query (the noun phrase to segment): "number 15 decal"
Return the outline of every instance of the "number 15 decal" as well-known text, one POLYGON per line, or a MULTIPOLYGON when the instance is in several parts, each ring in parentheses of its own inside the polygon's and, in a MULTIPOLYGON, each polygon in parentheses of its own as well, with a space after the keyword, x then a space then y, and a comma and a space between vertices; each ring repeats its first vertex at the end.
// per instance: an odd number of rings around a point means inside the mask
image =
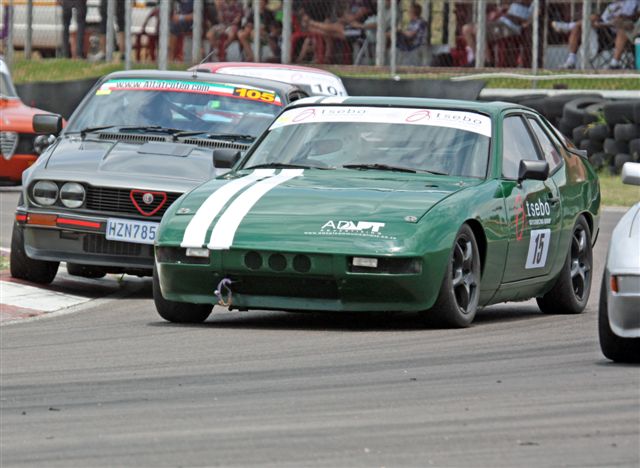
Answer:
POLYGON ((530 240, 525 268, 526 269, 540 268, 545 266, 551 237, 550 233, 550 229, 541 229, 537 230, 532 230, 530 240))

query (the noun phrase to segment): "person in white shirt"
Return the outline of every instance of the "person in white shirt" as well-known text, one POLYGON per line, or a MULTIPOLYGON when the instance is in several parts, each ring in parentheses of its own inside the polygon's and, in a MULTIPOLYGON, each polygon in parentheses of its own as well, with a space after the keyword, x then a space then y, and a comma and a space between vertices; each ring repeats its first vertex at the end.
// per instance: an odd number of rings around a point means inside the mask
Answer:
MULTIPOLYGON (((634 28, 634 22, 640 14, 640 0, 615 0, 607 6, 601 15, 591 15, 590 20, 593 28, 605 28, 609 30, 611 36, 615 36, 614 52, 610 63, 607 68, 612 69, 617 69, 621 67, 620 60, 625 47, 629 39, 626 33, 634 28)), ((574 22, 557 22, 553 21, 552 26, 557 32, 569 32, 569 36, 568 45, 569 53, 565 62, 562 68, 573 69, 576 67, 577 57, 577 52, 581 42, 582 30, 582 22, 578 21, 574 22)))
MULTIPOLYGON (((533 6, 530 0, 521 0, 512 2, 504 14, 486 23, 486 40, 490 43, 500 39, 520 35, 532 17, 533 11, 533 6)), ((477 33, 476 25, 471 23, 463 25, 462 34, 466 42, 467 63, 472 67, 475 63, 476 37, 477 33)))

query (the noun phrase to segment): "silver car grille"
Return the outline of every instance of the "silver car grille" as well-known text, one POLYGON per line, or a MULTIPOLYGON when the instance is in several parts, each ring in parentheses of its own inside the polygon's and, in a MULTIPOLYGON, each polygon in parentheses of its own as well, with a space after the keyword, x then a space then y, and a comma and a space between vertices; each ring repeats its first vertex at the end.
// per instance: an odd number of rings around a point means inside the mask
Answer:
POLYGON ((11 159, 15 152, 18 142, 18 133, 14 132, 8 132, 0 132, 0 154, 7 160, 11 159))
MULTIPOLYGON (((90 210, 109 213, 143 216, 132 201, 131 189, 124 189, 116 188, 88 186, 86 196, 86 208, 90 210)), ((151 219, 157 218, 161 218, 166 210, 181 194, 166 192, 167 200, 158 211, 154 213, 151 219)), ((150 212, 157 207, 160 202, 161 198, 157 197, 150 205, 145 206, 146 211, 150 212)))

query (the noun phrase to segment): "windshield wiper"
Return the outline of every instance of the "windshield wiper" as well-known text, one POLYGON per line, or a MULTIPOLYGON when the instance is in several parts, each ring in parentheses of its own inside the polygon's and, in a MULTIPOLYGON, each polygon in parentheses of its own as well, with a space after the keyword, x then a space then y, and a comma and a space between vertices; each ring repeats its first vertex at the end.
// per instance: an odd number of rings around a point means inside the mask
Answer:
POLYGON ((343 165, 342 168, 353 169, 365 169, 382 170, 402 172, 413 173, 424 172, 436 175, 449 175, 444 172, 422 169, 415 169, 404 167, 375 163, 369 164, 351 164, 343 165))
POLYGON ((257 138, 255 136, 247 134, 218 134, 208 133, 204 131, 182 131, 175 134, 174 135, 175 138, 197 136, 208 139, 235 140, 242 140, 253 141, 257 138))
POLYGON ((417 171, 413 169, 402 167, 393 166, 384 164, 374 163, 368 164, 347 164, 342 166, 343 168, 352 169, 366 169, 383 170, 403 172, 416 173, 417 171))
POLYGON ((310 169, 335 169, 330 167, 321 167, 305 165, 298 164, 294 164, 271 162, 273 163, 267 163, 259 164, 252 166, 240 168, 246 170, 262 168, 272 168, 281 169, 287 168, 310 169))

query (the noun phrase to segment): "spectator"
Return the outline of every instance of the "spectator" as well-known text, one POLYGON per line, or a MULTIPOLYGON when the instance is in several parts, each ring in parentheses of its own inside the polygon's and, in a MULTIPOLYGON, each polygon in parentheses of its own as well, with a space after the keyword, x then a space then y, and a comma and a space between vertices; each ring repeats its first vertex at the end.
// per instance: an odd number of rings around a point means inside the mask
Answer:
MULTIPOLYGON (((261 32, 260 30, 261 45, 269 45, 272 55, 277 56, 277 45, 276 38, 272 36, 276 21, 273 13, 268 9, 266 0, 260 0, 260 22, 261 32)), ((254 13, 253 9, 248 9, 242 20, 241 25, 242 29, 238 33, 238 40, 241 45, 245 61, 253 62, 255 59, 253 52, 254 20, 254 13)))
POLYGON ((87 0, 62 0, 58 2, 62 5, 63 21, 63 33, 62 52, 64 57, 84 58, 84 40, 86 23, 87 9, 87 0), (74 8, 76 12, 76 45, 72 55, 70 49, 70 36, 69 32, 72 15, 74 8))
POLYGON ((218 0, 215 2, 217 14, 217 23, 212 26, 207 33, 207 38, 213 50, 217 51, 217 60, 224 60, 226 56, 226 48, 233 42, 237 40, 237 36, 243 15, 243 11, 237 0, 218 0))
MULTIPOLYGON (((100 50, 93 58, 93 60, 100 60, 104 59, 106 52, 107 13, 107 8, 108 0, 101 0, 99 9, 101 18, 99 28, 100 37, 99 38, 99 46, 100 50)), ((115 22, 117 25, 117 46, 120 51, 124 50, 125 13, 124 8, 124 2, 122 1, 116 0, 115 5, 116 5, 115 12, 115 22)))
POLYGON ((402 31, 398 31, 397 38, 397 47, 403 51, 413 51, 426 43, 427 33, 427 23, 421 16, 422 12, 422 8, 419 4, 413 3, 409 9, 410 20, 406 30, 402 31))
POLYGON ((170 19, 170 40, 169 44, 170 56, 173 60, 180 60, 183 54, 181 50, 178 50, 178 46, 183 43, 178 39, 186 34, 191 34, 193 26, 193 22, 194 0, 173 0, 173 12, 170 19))
POLYGON ((348 2, 337 2, 332 16, 333 20, 326 19, 323 22, 311 19, 305 12, 302 19, 302 26, 307 29, 310 33, 319 35, 324 37, 326 45, 325 52, 326 58, 330 58, 333 54, 333 50, 334 40, 347 40, 356 38, 362 35, 366 18, 373 13, 373 8, 369 0, 351 0, 348 2))
MULTIPOLYGON (((625 47, 629 39, 626 32, 633 30, 634 26, 634 21, 640 13, 640 0, 615 0, 607 6, 601 15, 592 15, 590 19, 592 27, 596 29, 606 29, 612 37, 615 36, 614 53, 608 68, 613 69, 621 68, 620 60, 625 47)), ((573 69, 576 67, 577 57, 577 52, 580 45, 582 33, 582 22, 578 21, 574 22, 557 22, 553 21, 552 26, 557 32, 568 32, 569 36, 568 47, 569 53, 565 62, 562 68, 573 69)))
MULTIPOLYGON (((495 17, 486 23, 486 40, 490 44, 499 39, 521 35, 531 18, 533 13, 533 6, 530 0, 519 0, 511 3, 506 12, 495 17)), ((475 24, 469 23, 463 26, 462 33, 466 43, 467 64, 471 66, 475 65, 475 57, 477 29, 475 24)))

